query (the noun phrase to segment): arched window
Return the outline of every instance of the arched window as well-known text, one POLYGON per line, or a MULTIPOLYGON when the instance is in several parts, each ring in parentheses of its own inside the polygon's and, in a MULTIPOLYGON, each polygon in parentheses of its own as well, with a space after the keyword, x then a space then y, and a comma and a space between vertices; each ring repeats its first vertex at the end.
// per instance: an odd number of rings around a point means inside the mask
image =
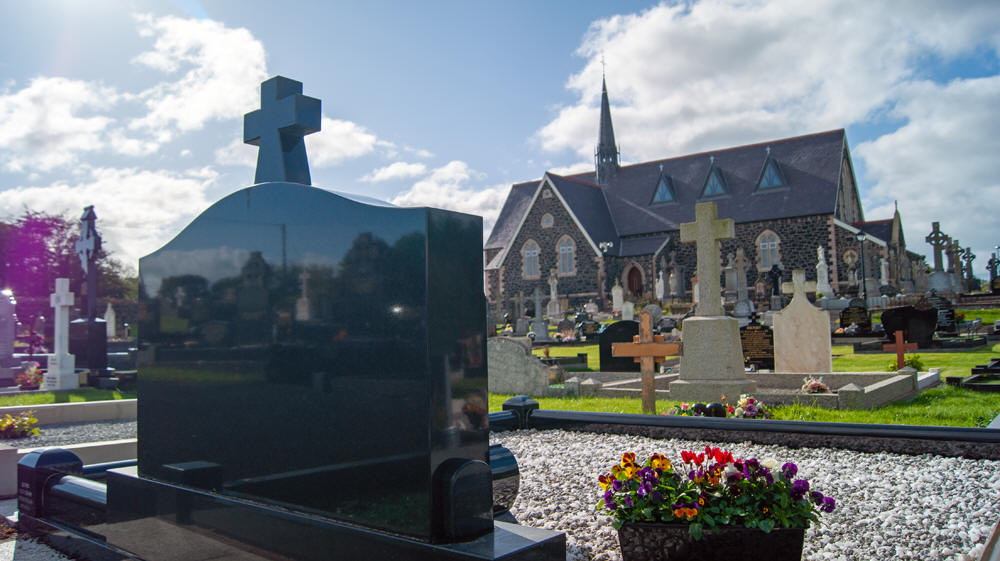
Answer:
POLYGON ((758 270, 770 270, 773 265, 780 264, 780 239, 773 231, 766 230, 758 236, 756 245, 758 252, 758 270))
POLYGON ((568 236, 563 236, 557 244, 559 264, 559 275, 571 275, 575 274, 575 244, 572 238, 568 236))
POLYGON ((539 257, 539 247, 537 243, 532 240, 528 240, 524 245, 522 249, 523 263, 523 269, 522 274, 524 279, 535 279, 540 278, 539 257))
POLYGON ((542 228, 548 228, 552 227, 554 223, 554 219, 552 215, 547 213, 542 216, 540 224, 542 228))

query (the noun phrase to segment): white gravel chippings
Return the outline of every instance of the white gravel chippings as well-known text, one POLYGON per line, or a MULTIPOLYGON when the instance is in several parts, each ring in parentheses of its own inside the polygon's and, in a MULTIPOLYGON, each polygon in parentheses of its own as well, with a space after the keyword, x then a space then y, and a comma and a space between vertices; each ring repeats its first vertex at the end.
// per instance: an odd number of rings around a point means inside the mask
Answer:
POLYGON ((619 561, 621 557, 611 518, 594 511, 602 495, 596 478, 620 460, 622 452, 633 451, 643 462, 651 453, 662 452, 673 462, 680 462, 680 450, 702 451, 706 445, 717 446, 745 459, 774 457, 779 463, 794 462, 810 487, 836 499, 836 508, 807 530, 802 559, 810 561, 932 560, 945 559, 956 561, 978 560, 995 524, 1000 520, 1000 461, 974 460, 927 455, 917 456, 811 448, 794 449, 782 446, 681 440, 550 430, 523 430, 490 434, 492 443, 499 443, 513 451, 520 469, 520 491, 511 511, 521 524, 567 533, 567 560, 619 561))

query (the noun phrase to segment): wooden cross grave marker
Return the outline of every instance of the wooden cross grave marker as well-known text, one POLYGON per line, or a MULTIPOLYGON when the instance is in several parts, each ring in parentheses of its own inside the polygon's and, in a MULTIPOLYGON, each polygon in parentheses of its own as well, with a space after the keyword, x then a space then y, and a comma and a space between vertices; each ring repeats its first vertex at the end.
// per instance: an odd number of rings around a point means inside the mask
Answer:
POLYGON ((895 331, 895 344, 883 344, 883 351, 895 351, 897 356, 897 369, 902 369, 905 365, 905 351, 912 351, 918 349, 918 343, 904 343, 904 333, 901 329, 900 330, 895 331))
POLYGON ((664 335, 653 335, 651 317, 649 311, 644 311, 639 314, 639 334, 634 337, 634 343, 612 343, 612 355, 616 357, 633 357, 636 362, 640 363, 642 395, 642 408, 644 413, 655 414, 655 391, 654 374, 655 362, 662 362, 667 355, 675 355, 680 353, 680 344, 664 342, 664 335))

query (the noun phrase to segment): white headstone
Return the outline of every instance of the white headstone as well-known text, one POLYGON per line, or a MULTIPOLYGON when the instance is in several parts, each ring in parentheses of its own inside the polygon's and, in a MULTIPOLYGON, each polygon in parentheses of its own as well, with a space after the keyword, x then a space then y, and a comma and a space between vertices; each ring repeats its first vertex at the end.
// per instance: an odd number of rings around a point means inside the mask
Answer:
POLYGON ((805 292, 815 290, 815 282, 805 282, 805 270, 793 270, 793 282, 782 284, 782 291, 793 293, 792 302, 773 318, 774 336, 775 371, 797 373, 832 373, 831 336, 829 315, 811 304, 805 292))
POLYGON ((623 288, 619 284, 617 278, 614 286, 611 290, 612 300, 612 311, 617 312, 621 311, 624 300, 623 288))
POLYGON ((834 291, 829 282, 829 277, 828 266, 825 260, 825 249, 821 246, 817 248, 817 255, 818 259, 816 267, 817 277, 817 284, 816 291, 817 295, 821 295, 825 298, 831 298, 835 297, 834 291))
POLYGON ((13 357, 14 344, 16 336, 16 326, 17 322, 15 314, 15 308, 16 302, 11 291, 7 290, 0 291, 0 369, 16 366, 13 357))
POLYGON ((622 315, 622 320, 634 320, 634 303, 630 302, 624 302, 621 309, 622 315))
POLYGON ((885 286, 889 284, 889 262, 886 258, 882 257, 880 260, 880 286, 885 286))
POLYGON ((70 311, 74 303, 74 293, 69 291, 69 279, 59 277, 56 281, 55 292, 50 295, 50 305, 55 309, 54 324, 53 353, 48 356, 48 367, 43 379, 43 387, 48 390, 65 389, 71 389, 79 387, 79 378, 75 371, 75 356, 68 353, 69 343, 69 333, 70 311))
POLYGON ((597 305, 592 301, 588 301, 584 306, 585 312, 592 315, 598 313, 599 309, 597 305))
POLYGON ((670 295, 672 298, 676 298, 680 297, 681 293, 680 286, 680 275, 676 269, 673 269, 669 277, 669 283, 670 295))
POLYGON ((558 321, 562 314, 557 292, 558 280, 557 274, 555 269, 552 269, 548 281, 550 289, 550 298, 546 310, 546 314, 550 321, 558 321))
POLYGON ((104 319, 106 323, 106 335, 108 339, 116 338, 117 334, 117 329, 116 314, 110 302, 109 301, 104 315, 104 319))
POLYGON ((301 296, 296 300, 295 317, 297 321, 310 321, 310 302, 308 292, 308 281, 310 277, 308 271, 303 270, 299 277, 301 284, 301 296))
POLYGON ((655 283, 655 294, 658 301, 662 301, 665 296, 665 284, 663 276, 663 272, 661 269, 658 273, 657 279, 655 283))

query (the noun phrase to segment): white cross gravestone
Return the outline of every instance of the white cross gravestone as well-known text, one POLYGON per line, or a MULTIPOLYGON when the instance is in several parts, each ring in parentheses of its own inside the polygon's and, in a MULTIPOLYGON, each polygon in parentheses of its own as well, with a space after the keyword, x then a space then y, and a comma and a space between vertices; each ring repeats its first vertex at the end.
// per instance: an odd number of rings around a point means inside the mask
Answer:
POLYGON ((109 302, 105 311, 104 318, 106 325, 106 334, 109 339, 115 338, 117 334, 116 331, 116 313, 112 306, 113 305, 109 302))
POLYGON ((746 377, 738 324, 735 318, 723 316, 720 295, 720 240, 733 238, 735 234, 734 221, 730 219, 718 220, 716 203, 698 203, 695 209, 696 222, 680 224, 681 242, 696 243, 698 290, 700 294, 695 316, 687 319, 682 323, 683 342, 679 379, 670 383, 670 399, 677 401, 719 402, 723 394, 733 401, 745 393, 754 393, 757 384, 746 377))
POLYGON ((655 282, 655 295, 658 301, 663 301, 665 296, 665 282, 663 276, 663 270, 659 270, 657 278, 655 282))
POLYGON ((75 371, 75 356, 68 353, 69 343, 69 332, 70 310, 74 304, 74 293, 69 291, 69 279, 59 277, 56 281, 55 292, 50 295, 50 305, 55 309, 53 349, 53 353, 48 356, 48 366, 43 378, 43 387, 47 390, 73 389, 79 387, 79 378, 75 371))
POLYGON ((13 370, 8 370, 16 365, 13 355, 17 320, 16 321, 15 308, 16 302, 10 290, 0 291, 0 377, 13 377, 13 370))
POLYGON ((791 303, 773 317, 774 337, 775 371, 790 373, 832 373, 831 330, 829 315, 809 302, 806 292, 816 290, 816 283, 812 281, 805 282, 805 270, 793 270, 793 283, 782 283, 782 292, 793 294, 791 303))
POLYGON ((562 315, 561 308, 558 299, 557 287, 558 283, 558 279, 556 270, 552 268, 548 281, 550 289, 550 299, 547 305, 546 314, 550 322, 558 322, 562 315))

